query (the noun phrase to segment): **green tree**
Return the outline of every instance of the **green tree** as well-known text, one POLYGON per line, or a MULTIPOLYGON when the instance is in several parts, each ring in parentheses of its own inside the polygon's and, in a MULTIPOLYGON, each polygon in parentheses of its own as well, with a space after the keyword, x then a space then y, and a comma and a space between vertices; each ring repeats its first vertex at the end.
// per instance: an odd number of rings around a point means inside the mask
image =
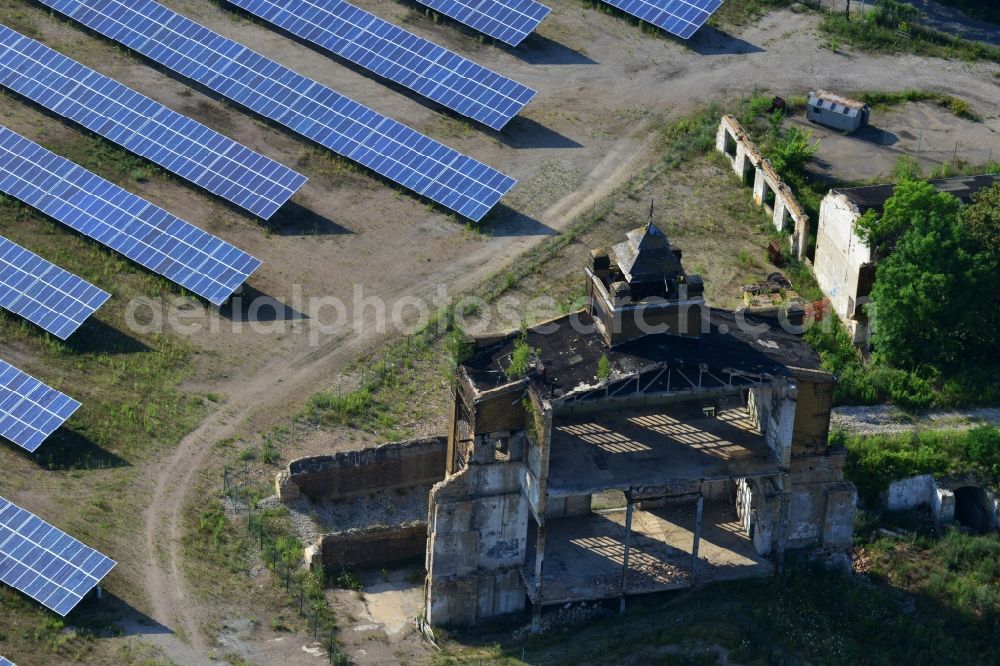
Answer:
POLYGON ((984 249, 992 253, 1000 261, 1000 182, 991 187, 978 193, 974 198, 974 203, 963 210, 963 217, 970 232, 984 249))
POLYGON ((768 153, 768 157, 774 168, 783 178, 795 180, 802 176, 806 164, 819 148, 820 141, 810 144, 811 132, 792 127, 782 136, 775 143, 768 153))
POLYGON ((886 201, 881 217, 871 209, 860 218, 855 228, 856 233, 872 250, 877 257, 884 257, 890 252, 894 243, 918 219, 924 219, 929 216, 956 221, 960 205, 959 200, 950 194, 940 192, 927 182, 912 180, 904 180, 895 187, 892 196, 886 201))
POLYGON ((962 221, 957 200, 949 195, 939 195, 929 184, 909 181, 898 185, 878 223, 898 238, 890 255, 879 262, 872 297, 876 315, 872 341, 878 358, 894 366, 910 369, 927 366, 947 375, 983 362, 996 363, 997 292, 1000 288, 997 260, 982 248, 962 221))

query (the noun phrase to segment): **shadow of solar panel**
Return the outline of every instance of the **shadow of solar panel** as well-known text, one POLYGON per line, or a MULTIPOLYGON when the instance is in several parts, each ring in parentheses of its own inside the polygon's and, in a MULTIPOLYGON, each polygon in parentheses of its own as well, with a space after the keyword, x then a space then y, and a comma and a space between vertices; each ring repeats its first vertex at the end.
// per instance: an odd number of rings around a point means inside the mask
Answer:
POLYGON ((203 188, 264 219, 270 218, 307 180, 304 176, 239 144, 232 140, 51 49, 0 24, 0 84, 67 118, 203 188))
POLYGON ((0 581, 20 591, 61 616, 66 616, 115 566, 116 562, 68 535, 30 512, 0 497, 0 581))
POLYGON ((472 220, 479 220, 516 184, 514 179, 419 133, 194 22, 151 0, 38 0, 45 5, 241 105, 421 195, 472 220))
POLYGON ((32 453, 80 407, 80 403, 0 359, 0 436, 32 453))
POLYGON ((215 304, 220 305, 261 265, 260 261, 226 242, 178 218, 0 125, 0 191, 16 198, 215 304))
POLYGON ((688 39, 705 24, 711 15, 721 6, 723 0, 602 0, 606 3, 683 39, 688 39))
POLYGON ((0 307, 26 319, 59 338, 65 340, 95 311, 109 298, 109 294, 7 239, 0 236, 0 307))
POLYGON ((475 63, 451 51, 419 37, 342 0, 228 0, 234 5, 297 36, 498 131, 535 96, 535 91, 475 63))
POLYGON ((416 0, 421 4, 489 36, 512 46, 517 46, 528 36, 549 13, 552 9, 533 0, 421 0, 416 0))

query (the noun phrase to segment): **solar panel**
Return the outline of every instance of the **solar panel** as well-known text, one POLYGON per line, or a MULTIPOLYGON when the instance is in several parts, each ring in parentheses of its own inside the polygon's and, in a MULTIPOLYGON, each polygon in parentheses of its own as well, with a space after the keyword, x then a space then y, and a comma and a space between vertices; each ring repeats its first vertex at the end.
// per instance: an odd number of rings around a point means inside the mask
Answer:
POLYGON ((80 403, 43 383, 0 359, 0 436, 32 453, 80 407, 80 403))
POLYGON ((26 139, 0 125, 0 191, 14 197, 217 305, 221 305, 261 265, 260 261, 226 242, 168 213, 164 210, 26 139))
POLYGON ((0 666, 16 666, 13 662, 9 660, 2 656, 0 656, 0 666))
POLYGON ((0 580, 27 595, 61 616, 67 615, 115 566, 116 562, 68 535, 35 515, 0 497, 0 580))
POLYGON ((517 46, 528 36, 549 13, 552 9, 533 0, 416 0, 421 4, 489 36, 512 46, 517 46))
POLYGON ((64 340, 109 298, 109 294, 7 239, 0 236, 0 307, 23 317, 59 338, 64 340))
POLYGON ((722 4, 722 0, 604 0, 608 4, 683 39, 688 39, 697 31, 722 4))
POLYGON ((243 146, 236 142, 47 47, 0 24, 0 84, 7 88, 159 165, 165 169, 265 219, 270 218, 307 180, 304 176, 243 146))
POLYGON ((535 96, 535 91, 475 63, 451 51, 413 34, 343 0, 228 0, 232 4, 293 34, 494 129, 499 130, 535 96))
POLYGON ((472 220, 480 220, 515 184, 514 179, 421 134, 196 23, 151 0, 39 0, 43 4, 239 104, 472 220))

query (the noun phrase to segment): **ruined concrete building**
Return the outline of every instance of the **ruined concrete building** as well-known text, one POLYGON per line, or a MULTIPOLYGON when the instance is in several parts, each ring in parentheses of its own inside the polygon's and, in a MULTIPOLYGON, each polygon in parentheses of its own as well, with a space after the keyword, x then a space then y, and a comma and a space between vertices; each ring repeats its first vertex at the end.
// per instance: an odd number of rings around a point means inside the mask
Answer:
POLYGON ((856 490, 843 477, 844 451, 829 448, 828 433, 834 378, 820 369, 816 353, 799 338, 737 312, 709 309, 704 302, 701 279, 684 271, 681 254, 651 222, 608 251, 594 251, 584 273, 590 302, 586 309, 520 332, 476 339, 471 358, 458 368, 446 459, 446 476, 430 492, 426 557, 425 616, 432 625, 465 625, 530 607, 538 619, 544 606, 587 600, 622 600, 631 595, 685 588, 708 581, 773 573, 789 548, 808 548, 841 553, 851 545, 856 490))
MULTIPOLYGON (((871 337, 868 316, 863 306, 867 302, 874 284, 877 259, 868 246, 855 233, 857 222, 864 213, 872 209, 880 216, 887 200, 892 196, 895 186, 890 184, 849 188, 833 189, 822 200, 818 224, 814 266, 817 282, 847 329, 854 344, 864 344, 871 337)), ((966 204, 970 203, 974 194, 1000 182, 1000 175, 980 175, 931 180, 931 184, 940 191, 951 194, 966 204)))

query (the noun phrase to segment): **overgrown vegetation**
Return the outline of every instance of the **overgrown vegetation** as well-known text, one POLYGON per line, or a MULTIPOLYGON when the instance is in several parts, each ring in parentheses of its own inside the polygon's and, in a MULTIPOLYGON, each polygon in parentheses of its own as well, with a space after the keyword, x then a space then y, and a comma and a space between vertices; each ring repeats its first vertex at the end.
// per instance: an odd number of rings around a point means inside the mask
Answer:
POLYGON ((866 12, 861 16, 846 16, 842 13, 833 13, 826 16, 821 23, 821 29, 829 35, 862 50, 880 53, 906 53, 951 59, 1000 61, 1000 48, 981 43, 962 39, 919 25, 919 11, 911 5, 897 0, 878 0, 873 10, 866 12))
POLYGON ((867 91, 857 94, 858 99, 876 108, 886 108, 910 102, 933 102, 950 111, 958 117, 975 121, 981 120, 980 116, 973 112, 968 102, 961 98, 938 92, 912 89, 893 92, 879 91, 867 91))
POLYGON ((737 25, 746 25, 760 18, 773 10, 794 5, 794 0, 726 0, 722 5, 712 16, 708 22, 712 25, 720 25, 724 24, 737 25))
MULTIPOLYGON (((627 615, 614 614, 584 623, 555 628, 543 635, 512 642, 509 631, 479 638, 467 637, 460 648, 448 646, 431 662, 438 665, 481 664, 501 665, 564 666, 594 662, 594 655, 600 655, 600 663, 667 664, 804 664, 995 663, 998 657, 996 609, 980 612, 954 603, 952 595, 928 584, 899 587, 891 583, 895 567, 873 568, 871 576, 853 576, 788 556, 784 575, 699 586, 690 592, 631 599, 627 615)), ((996 537, 969 538, 958 535, 954 544, 944 544, 937 560, 944 569, 947 556, 959 554, 958 572, 981 569, 981 580, 995 563, 977 564, 977 553, 994 551, 987 541, 996 537)), ((995 577, 985 585, 995 593, 998 584, 995 577)), ((938 573, 943 578, 953 575, 948 569, 938 573)))
POLYGON ((968 430, 955 429, 921 431, 888 435, 852 436, 836 433, 831 436, 831 444, 845 446, 848 453, 844 476, 857 486, 861 498, 867 505, 875 505, 880 493, 886 490, 892 481, 920 474, 933 474, 938 477, 972 475, 987 483, 1000 484, 1000 429, 988 424, 968 430))

